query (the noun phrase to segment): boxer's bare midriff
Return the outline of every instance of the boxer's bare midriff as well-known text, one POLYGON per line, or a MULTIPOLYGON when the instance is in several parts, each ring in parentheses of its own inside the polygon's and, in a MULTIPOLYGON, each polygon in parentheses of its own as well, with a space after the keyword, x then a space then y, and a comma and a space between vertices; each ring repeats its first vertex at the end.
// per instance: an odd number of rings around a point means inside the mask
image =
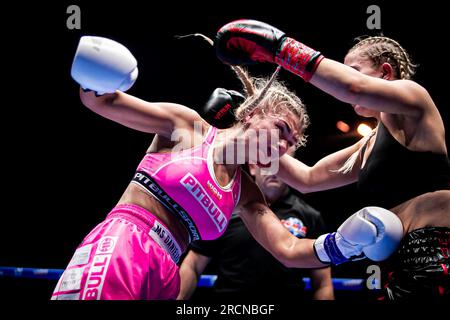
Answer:
POLYGON ((163 223, 168 228, 175 238, 180 246, 183 252, 186 250, 189 243, 189 235, 187 229, 182 224, 182 222, 170 212, 157 200, 145 190, 141 187, 133 183, 130 183, 118 203, 119 204, 135 204, 147 210, 163 223))
POLYGON ((402 222, 404 230, 404 235, 414 230, 427 227, 450 227, 450 190, 442 190, 424 194, 409 200, 395 207, 390 209, 393 212, 399 217, 402 222))

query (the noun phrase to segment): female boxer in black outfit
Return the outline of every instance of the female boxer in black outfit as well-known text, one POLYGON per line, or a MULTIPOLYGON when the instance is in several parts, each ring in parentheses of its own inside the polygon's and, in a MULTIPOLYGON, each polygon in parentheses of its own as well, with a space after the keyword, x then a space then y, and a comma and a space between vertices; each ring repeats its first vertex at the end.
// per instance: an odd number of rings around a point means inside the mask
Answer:
POLYGON ((436 106, 427 91, 417 83, 410 80, 415 68, 405 50, 394 40, 384 37, 370 37, 362 40, 349 51, 343 64, 326 58, 318 52, 291 38, 272 26, 253 20, 239 20, 226 25, 219 30, 215 43, 218 56, 224 62, 235 65, 262 62, 276 63, 338 99, 351 104, 358 115, 365 117, 376 117, 378 124, 371 134, 354 145, 327 156, 310 167, 291 157, 285 156, 281 159, 279 176, 289 184, 304 193, 330 189, 357 182, 366 205, 382 206, 396 213, 402 221, 405 235, 397 253, 392 256, 383 298, 388 299, 448 299, 450 295, 449 275, 450 219, 449 163, 445 140, 444 124, 436 106))

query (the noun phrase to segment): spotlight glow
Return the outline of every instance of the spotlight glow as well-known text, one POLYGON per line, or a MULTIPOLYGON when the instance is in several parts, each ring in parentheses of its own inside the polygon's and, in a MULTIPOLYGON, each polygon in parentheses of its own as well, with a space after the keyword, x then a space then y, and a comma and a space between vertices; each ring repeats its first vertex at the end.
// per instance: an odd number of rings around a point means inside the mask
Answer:
POLYGON ((364 123, 361 123, 357 128, 357 132, 362 136, 366 136, 371 133, 372 129, 370 126, 364 123))
POLYGON ((344 122, 342 121, 338 121, 336 124, 337 129, 341 131, 342 132, 346 133, 350 131, 350 126, 344 122))

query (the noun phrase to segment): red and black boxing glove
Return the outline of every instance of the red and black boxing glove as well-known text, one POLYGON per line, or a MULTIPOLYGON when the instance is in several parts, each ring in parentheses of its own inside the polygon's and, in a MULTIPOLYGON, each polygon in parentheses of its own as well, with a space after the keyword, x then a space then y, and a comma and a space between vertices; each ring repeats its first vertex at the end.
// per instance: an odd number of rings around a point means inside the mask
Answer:
POLYGON ((320 62, 324 58, 321 53, 291 38, 287 37, 285 33, 270 25, 259 21, 254 20, 242 19, 227 24, 219 29, 214 42, 218 58, 224 62, 233 65, 238 65, 253 64, 259 62, 266 62, 275 63, 292 72, 300 76, 306 81, 310 80, 320 62))
POLYGON ((216 48, 216 53, 219 59, 226 63, 233 65, 239 65, 254 64, 258 62, 274 62, 275 56, 279 46, 285 36, 283 32, 267 24, 254 20, 242 19, 227 24, 218 30, 214 44, 216 48))
POLYGON ((222 129, 230 128, 236 121, 235 115, 235 111, 245 99, 243 95, 236 91, 232 90, 228 90, 221 88, 217 88, 213 92, 204 106, 202 110, 202 114, 206 121, 210 124, 217 128, 222 129))

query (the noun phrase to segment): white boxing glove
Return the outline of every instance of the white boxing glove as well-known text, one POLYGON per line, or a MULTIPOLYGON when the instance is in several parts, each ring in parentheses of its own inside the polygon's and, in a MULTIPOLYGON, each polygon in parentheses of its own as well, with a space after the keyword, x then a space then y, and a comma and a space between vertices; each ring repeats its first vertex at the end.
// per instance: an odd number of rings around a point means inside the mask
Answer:
POLYGON ((374 261, 382 261, 389 257, 397 248, 403 236, 403 227, 401 221, 395 214, 388 210, 378 207, 365 207, 348 218, 339 228, 335 233, 321 235, 314 243, 314 248, 317 256, 323 263, 331 263, 336 265, 351 260, 358 260, 366 257, 374 261))
POLYGON ((128 49, 120 43, 103 37, 83 36, 80 40, 74 59, 72 66, 71 73, 72 78, 81 85, 82 89, 87 89, 95 91, 99 95, 106 93, 112 93, 117 90, 124 91, 128 90, 134 83, 138 75, 137 61, 128 49))

